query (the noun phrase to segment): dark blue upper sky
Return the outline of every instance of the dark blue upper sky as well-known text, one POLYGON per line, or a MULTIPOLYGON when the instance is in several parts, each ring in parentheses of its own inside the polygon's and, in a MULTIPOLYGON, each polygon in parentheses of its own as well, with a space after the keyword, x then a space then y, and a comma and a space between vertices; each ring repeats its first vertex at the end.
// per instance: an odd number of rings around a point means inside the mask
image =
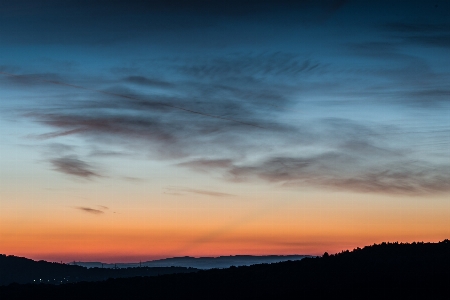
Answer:
POLYGON ((448 192, 450 188, 449 146, 450 42, 450 1, 347 1, 343 0, 301 1, 52 1, 18 1, 0 1, 0 58, 3 122, 10 122, 13 117, 28 125, 17 126, 13 135, 9 125, 0 130, 5 135, 33 136, 42 157, 54 171, 75 177, 90 178, 108 176, 108 167, 97 169, 95 162, 99 155, 111 154, 105 165, 115 165, 114 153, 131 152, 140 159, 167 160, 179 167, 205 172, 227 180, 243 182, 256 179, 284 185, 307 186, 362 192, 406 194, 448 192), (64 141, 68 137, 77 137, 76 141, 64 141))

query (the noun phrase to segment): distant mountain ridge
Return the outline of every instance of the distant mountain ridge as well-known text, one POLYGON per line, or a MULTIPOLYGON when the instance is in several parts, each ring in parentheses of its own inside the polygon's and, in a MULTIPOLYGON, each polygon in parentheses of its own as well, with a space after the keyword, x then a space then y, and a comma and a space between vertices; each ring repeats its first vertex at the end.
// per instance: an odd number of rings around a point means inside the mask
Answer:
POLYGON ((293 261, 300 260, 306 257, 313 257, 309 255, 268 255, 264 256, 244 255, 236 255, 234 256, 204 257, 192 257, 188 256, 168 258, 137 263, 112 263, 90 262, 75 262, 76 265, 91 268, 97 267, 100 268, 118 268, 143 267, 181 267, 201 269, 224 268, 228 268, 232 266, 247 266, 255 264, 270 263, 275 263, 292 260, 293 261))

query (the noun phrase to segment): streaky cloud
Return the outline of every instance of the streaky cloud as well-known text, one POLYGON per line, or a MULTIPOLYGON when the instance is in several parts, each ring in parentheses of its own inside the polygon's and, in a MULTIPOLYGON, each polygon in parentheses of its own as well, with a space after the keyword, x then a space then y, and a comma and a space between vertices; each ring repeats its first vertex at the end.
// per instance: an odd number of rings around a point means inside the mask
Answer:
POLYGON ((236 196, 232 194, 215 191, 188 188, 184 187, 178 187, 170 186, 165 188, 168 192, 168 194, 172 194, 179 195, 183 193, 181 192, 186 192, 195 194, 211 196, 216 197, 232 197, 236 196))
POLYGON ((303 60, 295 54, 282 52, 275 52, 273 53, 249 54, 239 54, 229 55, 224 57, 211 59, 199 64, 197 63, 180 67, 180 70, 191 76, 213 79, 224 78, 230 78, 238 76, 249 79, 254 78, 263 78, 266 76, 297 76, 302 74, 306 74, 315 71, 322 66, 319 62, 308 59, 303 60))
MULTIPOLYGON (((225 116, 215 115, 205 112, 203 112, 188 108, 164 102, 157 102, 155 103, 147 103, 153 106, 161 106, 165 108, 169 108, 186 112, 187 113, 204 116, 205 117, 217 119, 237 123, 242 125, 255 127, 258 128, 264 128, 260 125, 254 124, 230 118, 225 116)), ((133 96, 94 89, 78 85, 67 83, 62 81, 50 80, 46 79, 41 76, 33 77, 26 80, 34 83, 41 82, 63 86, 84 90, 116 97, 123 98, 140 102, 141 100, 133 96)), ((21 79, 24 75, 18 75, 5 72, 0 72, 0 74, 10 77, 16 80, 21 79)), ((62 133, 63 136, 67 133, 62 133)))
POLYGON ((93 171, 91 166, 85 162, 79 159, 75 156, 64 156, 66 157, 56 158, 50 161, 55 168, 56 171, 69 175, 83 178, 90 179, 94 177, 103 177, 97 173, 93 171))
POLYGON ((86 213, 91 214, 97 215, 104 214, 104 211, 88 207, 75 207, 75 209, 77 209, 81 211, 86 213))
MULTIPOLYGON (((381 194, 406 195, 418 195, 450 192, 450 165, 444 166, 431 166, 427 164, 410 161, 398 161, 380 166, 366 165, 360 160, 343 153, 329 153, 313 157, 273 157, 258 164, 248 165, 235 164, 225 168, 209 165, 209 172, 221 174, 223 178, 233 182, 245 182, 253 180, 259 180, 283 186, 296 187, 316 187, 324 189, 381 194)), ((205 171, 205 165, 202 170, 205 171)))

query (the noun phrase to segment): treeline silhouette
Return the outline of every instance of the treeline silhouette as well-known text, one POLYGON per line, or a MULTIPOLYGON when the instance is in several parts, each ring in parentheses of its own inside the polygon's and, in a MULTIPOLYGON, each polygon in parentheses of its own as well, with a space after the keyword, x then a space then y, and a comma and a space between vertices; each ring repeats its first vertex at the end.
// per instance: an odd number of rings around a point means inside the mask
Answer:
POLYGON ((2 255, 0 257, 0 285, 6 285, 12 283, 21 283, 19 284, 32 283, 36 284, 40 283, 57 284, 72 283, 82 281, 99 281, 111 278, 120 278, 140 276, 155 276, 167 274, 196 272, 198 270, 194 268, 176 267, 140 267, 116 269, 106 268, 88 268, 80 266, 58 263, 54 263, 43 261, 36 261, 21 257, 2 255))
POLYGON ((205 270, 187 274, 175 274, 152 277, 140 277, 116 279, 110 279, 100 282, 84 282, 60 285, 38 284, 28 284, 24 285, 14 284, 0 288, 1 299, 173 299, 192 298, 217 299, 315 299, 319 298, 374 299, 405 299, 409 298, 440 299, 448 299, 450 295, 450 242, 445 240, 438 243, 384 243, 342 252, 334 255, 325 254, 318 258, 306 258, 302 260, 222 269, 205 270))

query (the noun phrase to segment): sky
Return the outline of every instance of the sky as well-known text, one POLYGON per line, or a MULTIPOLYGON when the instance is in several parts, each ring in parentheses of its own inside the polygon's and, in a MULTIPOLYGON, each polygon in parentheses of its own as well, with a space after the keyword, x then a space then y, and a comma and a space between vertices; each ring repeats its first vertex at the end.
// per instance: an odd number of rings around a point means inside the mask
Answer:
POLYGON ((0 253, 54 261, 83 261, 128 262, 178 256, 211 256, 245 254, 323 254, 384 242, 440 241, 450 236, 450 1, 265 0, 223 1, 192 0, 116 1, 0 0, 0 253))

